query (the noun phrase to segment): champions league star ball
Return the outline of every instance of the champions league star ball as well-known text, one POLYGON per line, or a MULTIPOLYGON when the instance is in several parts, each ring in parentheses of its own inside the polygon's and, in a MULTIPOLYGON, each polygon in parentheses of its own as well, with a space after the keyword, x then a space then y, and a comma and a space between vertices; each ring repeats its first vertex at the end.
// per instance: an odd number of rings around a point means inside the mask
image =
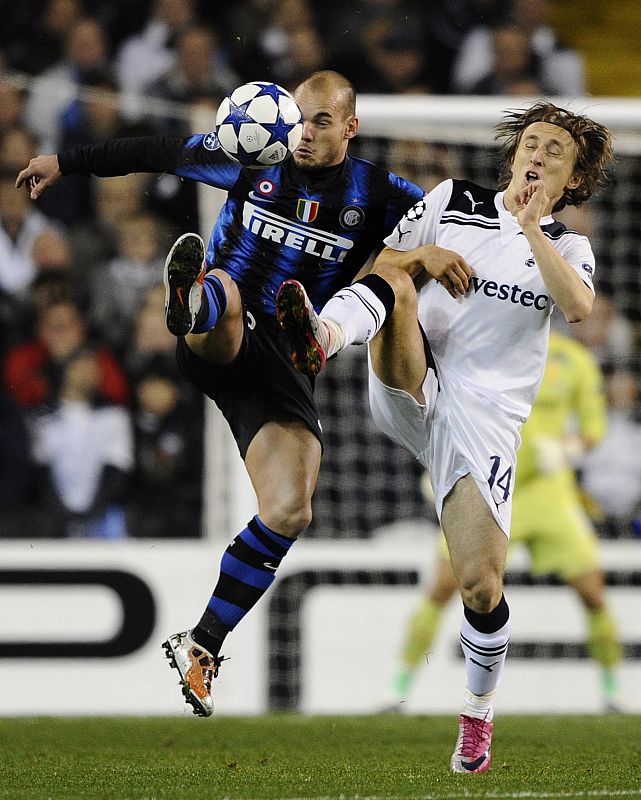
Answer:
POLYGON ((280 164, 290 157, 301 141, 303 129, 302 113, 291 94, 277 84, 256 81, 238 87, 222 101, 216 116, 216 132, 221 147, 230 160, 250 168, 263 168, 280 164))

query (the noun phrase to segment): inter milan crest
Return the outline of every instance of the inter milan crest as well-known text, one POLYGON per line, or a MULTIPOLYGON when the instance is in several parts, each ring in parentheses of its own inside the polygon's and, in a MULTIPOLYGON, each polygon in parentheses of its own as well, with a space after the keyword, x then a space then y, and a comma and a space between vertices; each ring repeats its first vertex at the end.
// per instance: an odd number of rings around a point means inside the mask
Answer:
POLYGON ((298 199, 296 211, 296 215, 298 219, 304 222, 313 222, 317 217, 320 205, 319 201, 303 199, 298 199))
POLYGON ((210 132, 203 138, 203 146, 207 149, 211 151, 216 150, 220 148, 220 143, 217 136, 215 132, 210 132))
POLYGON ((351 205, 342 209, 339 216, 340 225, 344 228, 350 229, 359 226, 363 223, 365 216, 363 211, 360 207, 351 205))

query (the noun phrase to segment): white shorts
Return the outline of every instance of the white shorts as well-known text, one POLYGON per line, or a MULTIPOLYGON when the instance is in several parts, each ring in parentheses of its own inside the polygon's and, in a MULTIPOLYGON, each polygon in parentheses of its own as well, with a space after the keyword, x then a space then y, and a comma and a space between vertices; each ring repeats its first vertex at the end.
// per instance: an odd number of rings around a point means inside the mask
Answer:
POLYGON ((499 526, 509 538, 517 450, 520 444, 520 429, 522 422, 449 377, 446 385, 438 380, 433 368, 429 368, 423 386, 426 402, 423 406, 405 391, 386 386, 375 374, 369 360, 369 401, 374 422, 388 437, 408 450, 428 470, 434 491, 436 512, 440 520, 444 500, 459 479, 469 473, 474 479, 499 526))

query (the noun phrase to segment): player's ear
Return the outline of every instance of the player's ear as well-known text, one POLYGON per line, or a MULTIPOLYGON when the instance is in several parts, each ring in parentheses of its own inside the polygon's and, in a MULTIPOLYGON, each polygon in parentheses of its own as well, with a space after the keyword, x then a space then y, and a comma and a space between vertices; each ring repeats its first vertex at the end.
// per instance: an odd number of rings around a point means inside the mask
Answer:
POLYGON ((345 138, 348 139, 354 138, 357 134, 359 126, 359 121, 357 117, 352 115, 346 120, 345 127, 345 138))
POLYGON ((565 189, 570 189, 572 190, 577 188, 583 181, 582 176, 577 175, 573 175, 568 182, 565 189))

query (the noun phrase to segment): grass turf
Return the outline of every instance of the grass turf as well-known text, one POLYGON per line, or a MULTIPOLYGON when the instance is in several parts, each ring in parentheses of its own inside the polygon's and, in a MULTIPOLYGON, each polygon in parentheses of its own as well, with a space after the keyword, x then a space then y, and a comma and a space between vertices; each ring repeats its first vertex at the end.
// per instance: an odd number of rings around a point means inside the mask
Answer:
POLYGON ((449 759, 456 735, 455 718, 388 715, 364 717, 304 717, 296 715, 270 715, 256 718, 127 718, 52 718, 0 719, 0 798, 39 800, 111 798, 119 800, 202 799, 229 798, 234 800, 286 798, 377 798, 436 798, 599 797, 641 797, 641 716, 604 716, 498 717, 495 729, 492 770, 480 777, 450 774, 449 759))

